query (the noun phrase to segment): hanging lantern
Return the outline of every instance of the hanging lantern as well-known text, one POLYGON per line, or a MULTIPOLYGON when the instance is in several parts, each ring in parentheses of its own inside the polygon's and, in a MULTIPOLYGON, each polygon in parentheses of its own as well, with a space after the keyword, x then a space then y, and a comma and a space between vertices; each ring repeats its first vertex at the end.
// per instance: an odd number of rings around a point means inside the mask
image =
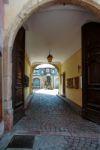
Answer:
POLYGON ((53 58, 53 57, 50 53, 49 51, 49 55, 47 57, 48 63, 51 63, 53 58))

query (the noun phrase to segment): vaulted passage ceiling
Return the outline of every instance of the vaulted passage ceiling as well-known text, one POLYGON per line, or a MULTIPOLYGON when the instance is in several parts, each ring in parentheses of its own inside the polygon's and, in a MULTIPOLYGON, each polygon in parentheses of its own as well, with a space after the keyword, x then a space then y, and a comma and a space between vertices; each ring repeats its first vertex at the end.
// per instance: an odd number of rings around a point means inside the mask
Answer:
POLYGON ((46 58, 50 50, 52 55, 54 56, 53 62, 58 63, 56 62, 60 62, 62 63, 66 58, 70 57, 73 53, 81 48, 81 29, 82 25, 88 22, 93 21, 97 21, 98 18, 97 18, 91 13, 84 9, 83 8, 69 5, 64 6, 62 5, 58 5, 40 10, 36 12, 28 19, 24 26, 26 27, 26 50, 30 58, 32 64, 33 63, 37 63, 39 62, 44 63, 48 62, 46 58))

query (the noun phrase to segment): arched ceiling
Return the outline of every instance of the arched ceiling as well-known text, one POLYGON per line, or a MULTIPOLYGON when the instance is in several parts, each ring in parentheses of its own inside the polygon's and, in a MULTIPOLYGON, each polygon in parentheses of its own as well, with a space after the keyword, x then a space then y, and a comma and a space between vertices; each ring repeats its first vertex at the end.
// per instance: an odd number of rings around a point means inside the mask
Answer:
POLYGON ((61 64, 63 62, 74 53, 81 48, 81 26, 87 22, 93 21, 97 21, 98 18, 95 18, 95 16, 82 8, 70 5, 62 6, 64 5, 55 5, 57 6, 53 6, 40 10, 31 16, 24 25, 26 29, 26 50, 32 63, 46 63, 47 61, 47 59, 46 58, 50 50, 53 57, 54 57, 53 62, 56 63, 60 62, 61 64))

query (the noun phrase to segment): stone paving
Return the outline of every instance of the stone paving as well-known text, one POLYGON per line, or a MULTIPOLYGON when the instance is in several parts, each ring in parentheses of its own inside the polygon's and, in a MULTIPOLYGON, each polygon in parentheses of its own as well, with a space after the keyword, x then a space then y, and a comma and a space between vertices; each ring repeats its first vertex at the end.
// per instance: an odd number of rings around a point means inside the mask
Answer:
POLYGON ((14 130, 15 131, 18 133, 34 133, 38 134, 45 133, 56 134, 60 134, 58 133, 65 135, 63 134, 70 136, 90 136, 90 134, 94 137, 100 136, 100 126, 90 121, 84 119, 73 111, 69 105, 64 101, 62 100, 57 96, 52 95, 35 93, 33 97, 30 105, 27 111, 26 112, 26 116, 22 119, 15 125, 14 130))
POLYGON ((62 100, 57 96, 52 95, 35 93, 32 98, 31 102, 26 112, 26 116, 21 119, 14 127, 12 131, 13 135, 17 134, 24 135, 34 135, 35 139, 33 147, 34 150, 85 150, 100 150, 100 126, 90 121, 84 119, 71 109, 71 108, 66 102, 62 100))
POLYGON ((100 141, 96 139, 88 138, 84 138, 76 137, 78 138, 67 136, 45 136, 41 135, 43 136, 37 136, 35 139, 35 141, 33 146, 33 150, 100 150, 100 143, 99 143, 100 141))

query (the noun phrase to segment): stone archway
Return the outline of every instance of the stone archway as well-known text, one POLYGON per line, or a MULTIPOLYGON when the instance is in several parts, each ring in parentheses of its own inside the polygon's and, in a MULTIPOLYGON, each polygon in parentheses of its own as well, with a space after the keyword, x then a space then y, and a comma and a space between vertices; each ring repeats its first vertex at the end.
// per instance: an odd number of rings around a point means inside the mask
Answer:
POLYGON ((5 34, 4 44, 3 59, 3 94, 3 101, 4 111, 5 129, 7 130, 11 130, 13 123, 13 117, 12 100, 12 89, 11 91, 12 83, 12 49, 15 37, 19 29, 26 20, 30 17, 32 13, 34 13, 41 7, 45 7, 61 3, 62 4, 69 4, 81 6, 91 11, 96 14, 96 15, 100 17, 100 6, 98 2, 98 4, 92 0, 93 1, 89 0, 88 1, 86 0, 39 0, 35 2, 33 1, 35 0, 30 0, 22 9, 21 11, 14 21, 13 22, 15 23, 13 23, 5 34))
POLYGON ((35 87, 36 88, 40 88, 40 78, 37 78, 37 77, 33 79, 33 83, 35 87))
MULTIPOLYGON (((51 83, 51 88, 49 89, 56 89, 54 87, 56 86, 54 86, 56 81, 55 81, 57 77, 58 79, 58 92, 60 92, 60 68, 59 64, 55 64, 51 63, 53 64, 43 63, 45 64, 37 64, 32 66, 32 71, 33 73, 32 80, 39 78, 40 78, 41 83, 40 86, 41 90, 42 89, 46 88, 46 81, 48 80, 45 80, 49 77, 48 76, 50 77, 52 82, 51 83), (42 69, 42 67, 46 70, 44 71, 46 72, 41 75, 40 76, 36 74, 34 74, 35 68, 36 70, 39 65, 40 69, 42 69), (45 71, 47 70, 45 69, 49 69, 47 68, 52 69, 56 69, 56 71, 54 75, 53 76, 52 71, 48 70, 51 71, 49 73, 45 71), (47 65, 45 67, 41 65, 47 65), (57 75, 56 73, 57 71, 57 75)), ((37 88, 36 89, 34 87, 34 83, 33 86, 33 88, 31 89, 36 90, 37 88)), ((42 71, 44 72, 43 69, 42 71)))

